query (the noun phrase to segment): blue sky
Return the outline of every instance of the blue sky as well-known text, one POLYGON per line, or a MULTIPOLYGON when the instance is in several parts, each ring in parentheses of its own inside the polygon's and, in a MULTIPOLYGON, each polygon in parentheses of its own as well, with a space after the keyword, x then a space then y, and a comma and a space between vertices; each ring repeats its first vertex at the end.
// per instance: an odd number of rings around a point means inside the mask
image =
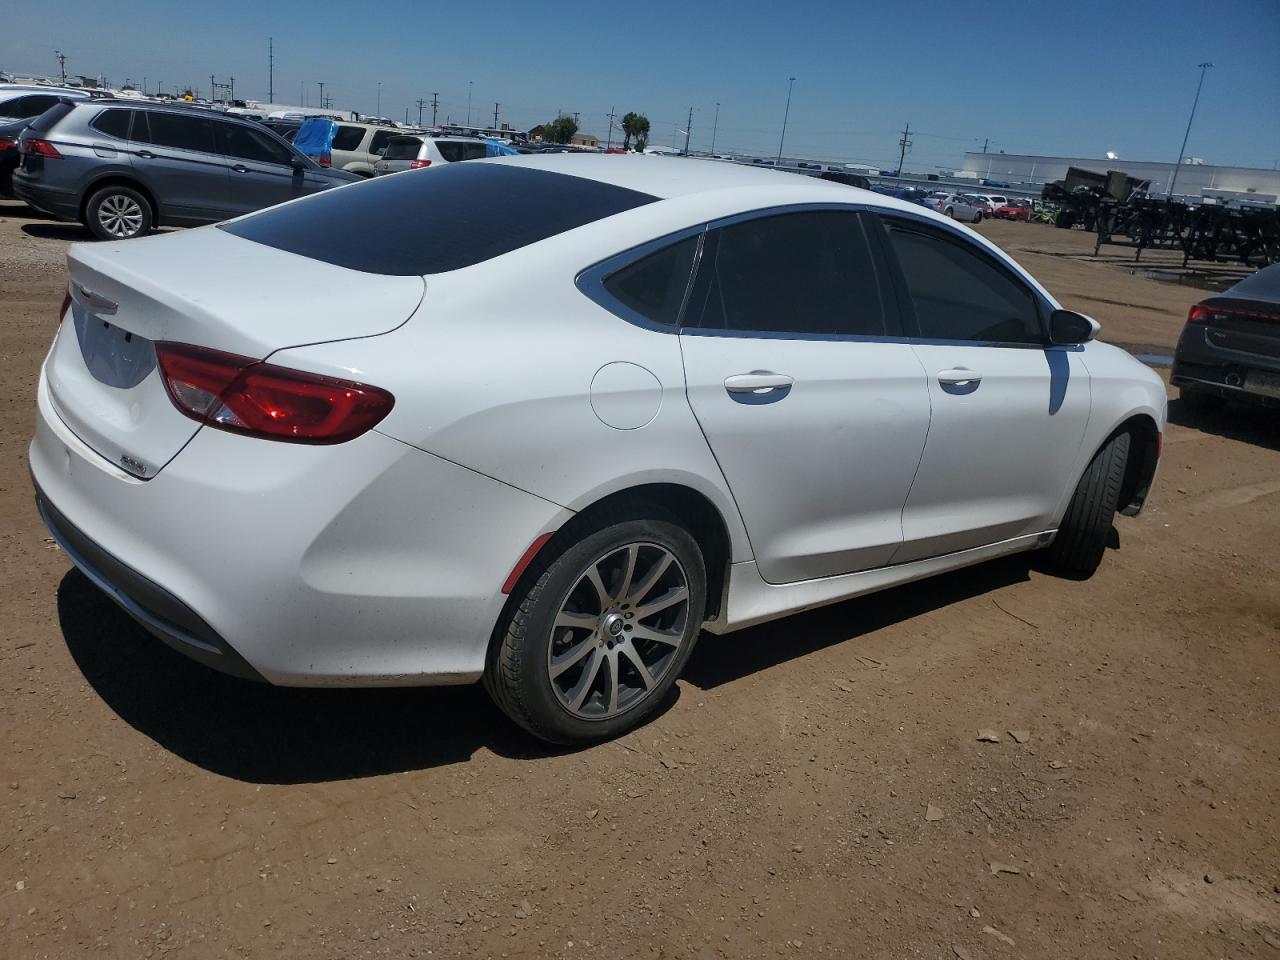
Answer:
POLYGON ((337 107, 373 112, 381 80, 383 115, 417 117, 416 99, 440 92, 442 115, 465 119, 470 80, 473 121, 491 117, 497 99, 501 118, 522 129, 553 117, 557 110, 581 113, 583 130, 605 137, 609 109, 644 112, 652 121, 654 142, 671 143, 693 107, 692 146, 709 147, 716 103, 720 102, 716 150, 776 152, 788 82, 795 75, 786 153, 887 164, 896 158, 899 132, 908 120, 915 134, 907 168, 924 171, 959 164, 966 149, 979 149, 987 137, 993 151, 1100 156, 1109 149, 1128 159, 1171 160, 1177 155, 1202 60, 1212 61, 1187 153, 1209 161, 1271 168, 1280 162, 1280 2, 1276 0, 1165 0, 1159 3, 1092 0, 892 4, 737 2, 528 3, 482 2, 437 4, 399 0, 260 3, 238 0, 188 6, 142 0, 117 0, 108 4, 45 0, 9 5, 0 42, 0 69, 56 74, 55 48, 68 54, 68 71, 173 86, 197 83, 207 95, 210 74, 236 78, 237 96, 266 97, 268 35, 275 38, 277 100, 318 102, 320 79, 337 107))

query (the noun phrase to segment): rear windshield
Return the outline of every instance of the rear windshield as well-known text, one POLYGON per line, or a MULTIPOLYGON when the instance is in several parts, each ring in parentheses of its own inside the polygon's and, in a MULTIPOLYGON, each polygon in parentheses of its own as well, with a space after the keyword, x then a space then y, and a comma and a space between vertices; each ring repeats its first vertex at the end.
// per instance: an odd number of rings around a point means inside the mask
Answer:
POLYGON ((482 262, 558 234, 657 200, 655 196, 582 178, 504 164, 460 162, 419 175, 384 177, 327 191, 302 202, 282 205, 219 227, 234 235, 291 253, 368 273, 409 276, 446 272, 482 262))
POLYGON ((383 156, 386 160, 403 160, 416 158, 423 142, 420 138, 412 137, 396 137, 391 140, 383 156))

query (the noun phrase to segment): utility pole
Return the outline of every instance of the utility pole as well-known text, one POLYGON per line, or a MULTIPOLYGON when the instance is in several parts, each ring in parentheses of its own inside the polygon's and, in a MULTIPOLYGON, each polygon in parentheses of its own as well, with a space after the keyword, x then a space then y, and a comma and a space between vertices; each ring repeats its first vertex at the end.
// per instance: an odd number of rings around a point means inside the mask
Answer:
POLYGON ((324 92, 324 82, 318 82, 319 89, 320 95, 320 104, 319 104, 322 109, 327 107, 325 99, 324 92))
POLYGON ((273 38, 269 37, 269 82, 268 103, 274 103, 274 92, 273 77, 274 75, 273 38))
POLYGON ((381 91, 382 83, 380 80, 377 84, 377 100, 376 115, 381 118, 381 91))
POLYGON ((473 81, 468 80, 468 101, 467 118, 466 123, 470 127, 471 119, 472 87, 473 81))
POLYGON ((418 107, 419 113, 419 119, 418 126, 421 127, 422 125, 422 119, 423 109, 425 104, 425 100, 423 98, 419 98, 416 102, 418 107))
POLYGON ((234 75, 229 78, 229 95, 231 104, 234 105, 235 98, 234 95, 234 75))
POLYGON ((984 138, 984 143, 982 153, 987 153, 989 141, 989 138, 984 138))
POLYGON ((716 134, 718 129, 718 116, 720 108, 720 102, 716 102, 715 118, 713 124, 713 135, 712 135, 710 152, 714 155, 715 149, 716 134))
POLYGON ((906 123, 903 135, 899 142, 900 146, 900 159, 895 176, 901 176, 906 150, 910 147, 912 142, 909 138, 909 123, 906 123))
POLYGON ((688 114, 687 126, 685 130, 686 138, 685 136, 684 154, 687 156, 689 152, 689 148, 691 132, 692 118, 693 109, 690 107, 688 114))
POLYGON ((580 126, 580 113, 576 112, 573 114, 575 126, 580 126))
POLYGON ((214 75, 210 75, 210 102, 216 102, 216 88, 214 75))
POLYGON ((1172 199, 1174 186, 1184 158, 1190 131, 1194 118, 1205 76, 1207 69, 1215 65, 1209 62, 1203 62, 1198 65, 1201 73, 1183 141, 1180 150, 1179 156, 1171 178, 1167 196, 1172 199))
POLYGON ((433 91, 432 98, 432 126, 433 128, 437 126, 438 101, 439 94, 433 91))
POLYGON ((786 127, 789 115, 789 109, 795 77, 789 78, 789 85, 787 98, 778 152, 776 162, 780 164, 785 136, 786 127))
POLYGON ((612 143, 612 131, 615 121, 616 115, 614 106, 612 107, 607 117, 609 122, 608 127, 607 149, 611 149, 612 143))
POLYGON ((60 65, 61 79, 64 85, 66 81, 66 75, 65 64, 67 59, 66 55, 59 51, 55 50, 56 57, 60 65))
POLYGON ((494 129, 498 129, 499 119, 499 108, 500 104, 497 102, 495 102, 494 109, 494 129))

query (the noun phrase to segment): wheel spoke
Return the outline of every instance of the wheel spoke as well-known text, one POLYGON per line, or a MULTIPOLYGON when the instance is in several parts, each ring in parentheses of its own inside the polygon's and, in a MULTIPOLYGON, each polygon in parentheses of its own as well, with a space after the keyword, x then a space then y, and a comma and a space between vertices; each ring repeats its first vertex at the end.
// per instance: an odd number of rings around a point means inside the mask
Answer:
POLYGON ((631 632, 632 639, 648 640, 674 647, 680 646, 683 638, 683 632, 674 632, 661 631, 641 625, 636 625, 631 632))
POLYGON ((616 602, 621 603, 627 600, 636 565, 640 545, 632 543, 627 548, 627 557, 622 576, 612 598, 616 602))
POLYGON ((557 616, 553 626, 577 629, 595 630, 600 619, 598 615, 562 610, 557 616))
POLYGON ((585 702, 593 686, 602 662, 605 659, 599 646, 591 647, 592 656, 583 671, 578 683, 567 695, 571 708, 576 711, 580 710, 585 702))
POLYGON ((637 672, 646 691, 651 689, 654 685, 654 679, 640 655, 631 644, 626 644, 618 648, 618 652, 627 658, 637 672))
POLYGON ((619 659, 616 650, 611 657, 606 658, 609 672, 607 704, 606 708, 609 715, 617 712, 619 700, 619 659))
POLYGON ((588 637, 561 655, 553 657, 549 665, 549 674, 552 680, 557 678, 580 661, 593 650, 598 647, 594 635, 588 635, 588 637))
POLYGON ((596 591, 602 613, 609 608, 612 599, 600 576, 598 564, 593 563, 585 573, 584 578, 589 582, 596 591))
POLYGON ((636 619, 645 619, 680 602, 687 600, 688 596, 687 587, 681 585, 667 592, 647 605, 636 607, 636 619))
POLYGON ((662 558, 656 563, 641 582, 625 599, 637 605, 649 593, 671 564, 672 556, 664 551, 662 558))

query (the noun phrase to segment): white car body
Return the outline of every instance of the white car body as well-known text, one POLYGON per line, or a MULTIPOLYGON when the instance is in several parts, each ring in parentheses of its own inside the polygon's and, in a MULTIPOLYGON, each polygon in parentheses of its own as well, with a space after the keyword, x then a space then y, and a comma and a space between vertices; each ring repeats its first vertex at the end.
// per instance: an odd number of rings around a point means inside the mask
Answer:
POLYGON ((436 137, 424 135, 404 135, 393 138, 387 145, 382 156, 374 166, 375 177, 412 169, 421 169, 444 166, 450 163, 485 158, 488 149, 484 141, 477 138, 455 137, 436 137))
MULTIPOLYGON (((812 209, 921 223, 975 249, 1051 309, 1055 300, 999 248, 919 206, 819 179, 669 158, 557 155, 486 160, 446 167, 440 178, 503 165, 651 195, 654 200, 468 265, 426 276, 378 274, 327 263, 234 235, 223 225, 121 243, 72 245, 69 257, 72 302, 41 374, 30 467, 50 529, 91 578, 171 645, 221 668, 288 685, 442 684, 477 681, 522 557, 575 516, 624 491, 681 498, 713 513, 723 539, 705 629, 718 633, 1049 543, 1090 458, 1118 428, 1131 423, 1158 449, 1166 403, 1163 382, 1129 355, 1105 343, 1030 347, 912 337, 775 336, 661 328, 606 302, 600 284, 610 263, 731 218, 812 209), (335 445, 305 445, 246 436, 192 422, 167 396, 152 343, 189 342, 283 367, 380 387, 394 395, 394 407, 372 430, 335 445), (174 598, 186 612, 165 614, 174 598)), ((329 192, 353 201, 390 186, 438 181, 432 177, 390 177, 329 192)), ((273 212, 311 210, 327 193, 229 222, 231 229, 259 228, 273 212)), ((1153 449, 1144 482, 1122 506, 1136 513, 1155 471, 1153 449)))

